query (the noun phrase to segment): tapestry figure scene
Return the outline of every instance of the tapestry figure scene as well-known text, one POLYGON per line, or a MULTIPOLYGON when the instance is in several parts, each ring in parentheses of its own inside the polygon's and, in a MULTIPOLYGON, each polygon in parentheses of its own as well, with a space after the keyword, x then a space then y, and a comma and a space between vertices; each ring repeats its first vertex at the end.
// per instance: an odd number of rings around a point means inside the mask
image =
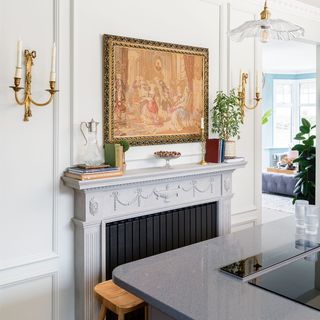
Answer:
POLYGON ((200 134, 200 120, 204 115, 204 56, 159 50, 115 46, 114 50, 114 108, 113 112, 114 126, 114 137, 124 137, 184 134, 200 134))

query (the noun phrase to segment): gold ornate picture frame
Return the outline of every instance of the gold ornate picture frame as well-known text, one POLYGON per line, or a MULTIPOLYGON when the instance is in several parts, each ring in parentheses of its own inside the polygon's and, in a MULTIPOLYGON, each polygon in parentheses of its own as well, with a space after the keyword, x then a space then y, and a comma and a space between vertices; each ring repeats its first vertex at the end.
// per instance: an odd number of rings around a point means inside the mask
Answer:
POLYGON ((103 35, 104 82, 104 142, 115 143, 125 138, 132 145, 145 145, 196 142, 201 141, 201 118, 204 118, 205 130, 205 138, 208 134, 208 49, 153 41, 108 35, 103 35))

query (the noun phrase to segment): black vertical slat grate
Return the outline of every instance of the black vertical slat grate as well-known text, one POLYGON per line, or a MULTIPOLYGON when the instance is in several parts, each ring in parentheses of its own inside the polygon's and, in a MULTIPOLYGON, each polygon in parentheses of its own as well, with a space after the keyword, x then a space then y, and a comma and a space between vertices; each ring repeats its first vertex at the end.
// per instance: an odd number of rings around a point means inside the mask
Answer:
POLYGON ((141 217, 108 223, 106 225, 106 279, 111 279, 112 275, 112 271, 116 266, 167 251, 195 243, 213 238, 217 236, 217 203, 209 203, 165 212, 141 217))

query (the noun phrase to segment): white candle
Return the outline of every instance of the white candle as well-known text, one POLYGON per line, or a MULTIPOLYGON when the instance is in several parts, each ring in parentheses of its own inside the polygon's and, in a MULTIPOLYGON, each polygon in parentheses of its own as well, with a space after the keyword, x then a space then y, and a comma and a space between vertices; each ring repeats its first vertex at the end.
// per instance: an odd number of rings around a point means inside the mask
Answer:
POLYGON ((51 64, 51 72, 55 73, 56 71, 56 46, 54 42, 52 48, 51 64))
POLYGON ((22 71, 21 67, 16 67, 15 76, 13 77, 21 79, 22 77, 22 71))
POLYGON ((241 68, 240 70, 239 79, 239 92, 243 91, 242 90, 242 76, 243 72, 241 68))
POLYGON ((204 129, 204 118, 201 118, 201 129, 204 129))
POLYGON ((16 68, 21 68, 22 64, 22 41, 19 39, 17 43, 17 59, 16 68))
POLYGON ((256 71, 256 77, 255 81, 256 93, 260 93, 260 75, 259 71, 256 71))
POLYGON ((16 65, 15 78, 17 78, 21 79, 22 75, 22 67, 21 69, 22 63, 22 41, 19 39, 17 43, 17 58, 16 65))
POLYGON ((56 46, 54 42, 52 48, 51 64, 50 81, 55 81, 56 79, 56 46))

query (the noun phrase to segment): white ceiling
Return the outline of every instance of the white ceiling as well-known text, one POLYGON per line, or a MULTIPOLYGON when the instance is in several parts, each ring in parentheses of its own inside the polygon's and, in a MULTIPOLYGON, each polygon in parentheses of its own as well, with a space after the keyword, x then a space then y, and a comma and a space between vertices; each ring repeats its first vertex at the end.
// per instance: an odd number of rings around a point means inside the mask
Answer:
POLYGON ((297 0, 299 1, 310 5, 315 6, 320 8, 320 0, 297 0))
POLYGON ((263 58, 263 72, 268 73, 303 73, 316 72, 316 46, 314 45, 296 41, 272 41, 262 46, 263 58))

